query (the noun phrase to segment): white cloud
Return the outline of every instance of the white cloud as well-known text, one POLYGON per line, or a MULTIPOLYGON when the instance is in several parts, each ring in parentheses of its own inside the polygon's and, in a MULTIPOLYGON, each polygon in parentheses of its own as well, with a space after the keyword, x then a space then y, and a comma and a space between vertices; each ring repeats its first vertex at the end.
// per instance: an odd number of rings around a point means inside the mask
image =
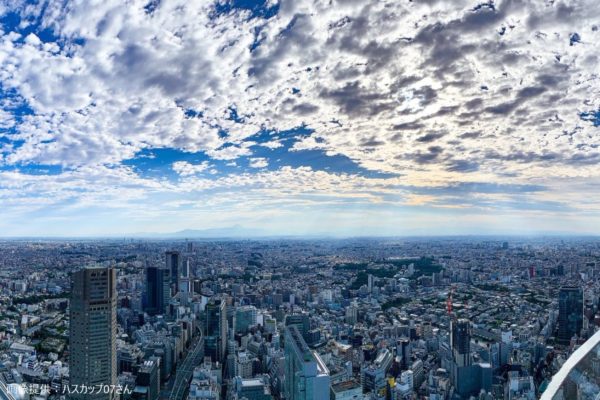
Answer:
POLYGON ((266 158, 258 157, 260 158, 250 158, 249 161, 249 166, 252 168, 264 168, 268 166, 268 162, 266 158))
MULTIPOLYGON (((283 146, 281 138, 261 143, 249 140, 260 130, 281 132, 304 125, 315 132, 294 143, 292 150, 321 150, 330 155, 341 154, 370 170, 400 174, 401 180, 383 182, 354 175, 338 175, 352 181, 347 194, 333 189, 343 183, 312 169, 309 183, 281 169, 290 185, 282 185, 297 195, 291 184, 303 184, 327 195, 359 198, 386 203, 385 197, 396 194, 398 204, 455 205, 448 195, 421 193, 423 187, 441 188, 467 182, 545 186, 544 198, 594 212, 581 186, 571 186, 568 193, 560 188, 566 180, 597 181, 600 161, 598 127, 580 118, 580 113, 600 110, 600 94, 597 75, 600 50, 600 11, 593 0, 566 1, 506 0, 478 5, 469 1, 402 2, 395 0, 350 1, 280 0, 278 14, 270 19, 249 18, 249 12, 236 12, 211 19, 211 2, 162 1, 151 14, 144 9, 147 2, 110 0, 94 4, 50 2, 46 7, 6 2, 0 12, 9 12, 10 5, 23 15, 24 26, 36 20, 56 33, 57 43, 43 43, 40 35, 3 32, 0 37, 0 83, 12 95, 0 101, 0 128, 11 134, 0 133, 0 164, 13 168, 37 164, 65 166, 65 171, 26 188, 10 180, 1 187, 3 198, 16 204, 19 198, 46 208, 48 200, 36 199, 35 192, 65 200, 80 199, 87 204, 106 199, 112 188, 142 198, 156 192, 178 194, 192 181, 203 187, 228 189, 235 181, 271 185, 275 177, 256 170, 254 174, 198 181, 194 175, 215 170, 210 161, 196 165, 179 161, 172 166, 184 182, 169 184, 140 176, 121 164, 143 150, 174 148, 188 152, 205 152, 211 159, 231 161, 247 156, 251 167, 261 169, 272 161, 253 153, 253 144, 275 150, 283 146), (374 184, 380 195, 364 194, 360 188, 374 184), (83 196, 74 185, 93 182, 83 196), (113 180, 100 179, 95 171, 108 171, 113 180), (575 32, 581 39, 576 43, 570 39, 575 32), (312 184, 312 179, 323 180, 327 184, 312 184), (132 180, 137 188, 128 191, 132 180)), ((38 182, 38 177, 19 174, 23 182, 38 182)), ((542 193, 528 193, 529 197, 542 201, 542 193)), ((115 195, 114 204, 127 204, 115 195)))
POLYGON ((178 174, 182 176, 186 176, 193 175, 203 172, 209 169, 211 166, 209 162, 205 161, 199 164, 192 164, 188 162, 182 161, 177 162, 173 163, 172 167, 174 171, 178 174))

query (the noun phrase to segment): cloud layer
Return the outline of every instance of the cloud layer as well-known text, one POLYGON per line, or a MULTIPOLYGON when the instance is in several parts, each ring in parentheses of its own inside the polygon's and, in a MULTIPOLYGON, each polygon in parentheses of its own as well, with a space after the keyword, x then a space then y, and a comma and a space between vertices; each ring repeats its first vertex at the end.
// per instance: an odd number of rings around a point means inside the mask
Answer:
MULTIPOLYGON (((363 225, 384 226, 392 234, 396 223, 408 223, 399 233, 416 231, 438 217, 455 226, 457 215, 472 220, 473 231, 505 231, 505 219, 531 221, 522 232, 566 230, 592 234, 600 219, 597 198, 600 178, 599 11, 593 0, 414 1, 290 0, 192 2, 188 1, 110 1, 96 2, 8 2, 0 6, 2 28, 0 39, 0 196, 6 229, 14 229, 21 218, 58 218, 76 225, 83 219, 103 221, 83 233, 115 233, 129 211, 140 211, 143 221, 124 227, 126 233, 153 227, 153 219, 170 218, 171 225, 162 222, 157 231, 190 228, 189 224, 223 225, 245 219, 250 225, 274 221, 273 231, 297 223, 299 233, 310 230, 307 213, 337 224, 335 214, 350 218, 360 213, 366 217, 347 230, 351 235, 363 225), (205 216, 211 209, 223 211, 228 217, 205 216)), ((32 222, 32 232, 47 229, 49 222, 32 222)), ((320 231, 341 233, 324 225, 320 231)))

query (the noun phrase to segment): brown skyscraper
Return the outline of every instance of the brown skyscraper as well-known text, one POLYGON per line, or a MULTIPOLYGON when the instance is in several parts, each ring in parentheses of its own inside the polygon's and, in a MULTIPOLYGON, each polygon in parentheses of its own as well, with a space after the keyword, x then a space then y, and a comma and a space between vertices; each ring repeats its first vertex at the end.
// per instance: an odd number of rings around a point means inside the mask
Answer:
MULTIPOLYGON (((116 282, 116 272, 114 268, 94 267, 88 267, 72 274, 72 290, 70 306, 70 358, 69 365, 71 390, 75 390, 84 386, 89 387, 103 387, 117 384, 116 353, 116 307, 117 303, 116 282)), ((75 399, 84 399, 104 400, 113 399, 118 396, 110 392, 106 394, 104 390, 90 395, 89 391, 85 394, 71 392, 69 397, 75 399)))

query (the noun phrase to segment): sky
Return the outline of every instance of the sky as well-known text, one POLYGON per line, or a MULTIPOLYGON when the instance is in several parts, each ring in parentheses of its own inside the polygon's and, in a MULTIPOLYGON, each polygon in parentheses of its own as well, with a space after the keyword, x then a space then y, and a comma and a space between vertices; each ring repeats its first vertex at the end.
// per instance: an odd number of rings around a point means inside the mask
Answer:
POLYGON ((0 236, 116 236, 223 228, 274 235, 325 235, 582 234, 600 234, 600 9, 595 0, 444 0, 144 0, 40 1, 0 0, 0 236))

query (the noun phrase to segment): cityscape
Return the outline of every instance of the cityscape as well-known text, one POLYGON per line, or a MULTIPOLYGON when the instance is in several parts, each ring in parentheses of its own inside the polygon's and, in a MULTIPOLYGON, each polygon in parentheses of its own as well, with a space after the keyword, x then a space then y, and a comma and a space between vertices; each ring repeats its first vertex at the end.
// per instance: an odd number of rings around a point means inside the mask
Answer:
MULTIPOLYGON (((101 240, 8 240, 0 242, 1 284, 1 388, 6 399, 59 399, 64 398, 176 400, 362 399, 538 399, 571 354, 596 333, 600 325, 600 241, 593 238, 433 237, 429 238, 196 240, 105 239, 101 240)), ((600 354, 595 355, 592 374, 558 399, 594 399, 600 386, 600 354)))
POLYGON ((0 0, 0 400, 600 400, 600 0, 0 0))

